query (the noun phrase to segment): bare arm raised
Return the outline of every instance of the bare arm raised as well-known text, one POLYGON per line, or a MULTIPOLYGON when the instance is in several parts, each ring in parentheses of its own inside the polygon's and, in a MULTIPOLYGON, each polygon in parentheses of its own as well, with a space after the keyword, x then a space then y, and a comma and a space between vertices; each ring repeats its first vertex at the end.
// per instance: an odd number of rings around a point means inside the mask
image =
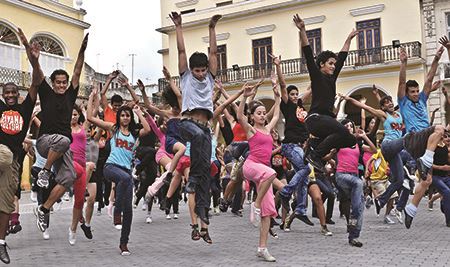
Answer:
POLYGON ((79 86, 79 82, 83 66, 84 65, 85 51, 87 47, 88 41, 89 33, 87 33, 84 38, 81 45, 76 62, 75 64, 71 82, 73 88, 77 88, 79 86))
POLYGON ((188 70, 188 66, 187 57, 182 29, 182 20, 181 15, 176 12, 171 12, 169 16, 173 22, 176 28, 177 49, 178 51, 178 69, 180 74, 181 74, 188 70))

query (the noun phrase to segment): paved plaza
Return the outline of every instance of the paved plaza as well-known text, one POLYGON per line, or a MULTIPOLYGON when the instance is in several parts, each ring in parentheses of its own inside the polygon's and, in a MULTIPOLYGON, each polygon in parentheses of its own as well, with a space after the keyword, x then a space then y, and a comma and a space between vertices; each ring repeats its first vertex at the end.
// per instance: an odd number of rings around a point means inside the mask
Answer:
POLYGON ((43 240, 42 233, 38 231, 32 211, 34 204, 29 202, 29 193, 24 193, 20 219, 24 229, 19 234, 8 236, 7 241, 10 248, 11 266, 184 266, 349 266, 450 266, 450 229, 444 225, 444 218, 436 201, 434 211, 428 211, 425 206, 426 202, 422 201, 419 213, 410 230, 399 224, 388 226, 384 224, 382 218, 377 218, 373 208, 365 211, 363 231, 360 240, 365 244, 361 249, 348 246, 345 222, 340 216, 336 207, 334 214, 336 224, 328 227, 333 233, 333 237, 325 237, 320 234, 319 220, 313 218, 314 226, 308 226, 297 220, 293 222, 291 232, 286 233, 277 228, 278 240, 270 237, 269 250, 277 259, 277 263, 266 263, 255 257, 256 248, 258 240, 258 231, 248 221, 249 204, 244 206, 244 218, 235 217, 231 212, 212 217, 210 232, 213 241, 213 245, 208 245, 202 240, 194 242, 190 238, 190 231, 187 207, 183 202, 180 208, 180 218, 176 220, 166 220, 165 215, 154 204, 152 224, 145 224, 146 211, 142 211, 140 206, 134 210, 133 222, 129 245, 132 255, 127 257, 120 256, 118 247, 120 232, 113 227, 111 219, 105 213, 100 216, 94 215, 92 224, 94 238, 88 241, 79 227, 77 233, 77 244, 71 247, 68 242, 68 232, 71 216, 71 202, 64 202, 61 210, 52 214, 50 224, 50 240, 43 240))

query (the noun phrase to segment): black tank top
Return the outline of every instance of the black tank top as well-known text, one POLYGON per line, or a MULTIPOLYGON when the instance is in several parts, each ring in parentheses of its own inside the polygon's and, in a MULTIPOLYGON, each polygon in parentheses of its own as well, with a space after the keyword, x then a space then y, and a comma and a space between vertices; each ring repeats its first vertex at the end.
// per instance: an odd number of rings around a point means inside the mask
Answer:
MULTIPOLYGON (((433 160, 433 164, 435 165, 442 166, 448 164, 448 150, 447 146, 442 147, 438 146, 436 148, 433 160)), ((433 175, 439 176, 442 177, 446 177, 448 174, 448 172, 439 170, 433 170, 433 175)))

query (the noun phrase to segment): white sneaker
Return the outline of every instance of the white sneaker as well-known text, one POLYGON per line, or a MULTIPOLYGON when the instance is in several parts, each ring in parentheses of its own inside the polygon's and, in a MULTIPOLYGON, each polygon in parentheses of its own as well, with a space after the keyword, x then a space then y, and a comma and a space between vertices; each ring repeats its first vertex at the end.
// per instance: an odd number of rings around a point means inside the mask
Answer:
POLYGON ((76 240, 76 233, 74 232, 69 228, 69 244, 73 246, 74 244, 75 246, 76 240))
POLYGON ((390 225, 395 224, 395 223, 389 216, 385 216, 384 221, 384 223, 390 225))
POLYGON ((166 214, 166 219, 169 220, 171 220, 171 217, 169 213, 167 216, 166 214))
POLYGON ((213 210, 213 214, 216 215, 220 215, 220 211, 219 207, 214 207, 213 210))
POLYGON ((148 224, 152 223, 152 219, 151 216, 147 216, 146 221, 147 225, 148 224))
POLYGON ((64 192, 66 193, 64 194, 62 199, 65 201, 69 201, 70 199, 69 193, 68 192, 64 192))
POLYGON ((275 262, 276 260, 276 258, 275 258, 269 253, 267 248, 258 248, 257 254, 257 257, 263 258, 265 261, 270 262, 275 262))
POLYGON ((179 218, 178 214, 174 214, 173 217, 173 219, 178 219, 179 218))
POLYGON ((49 234, 49 230, 47 228, 43 233, 43 239, 45 240, 49 240, 50 236, 49 234))
POLYGON ((30 195, 30 200, 33 202, 37 202, 37 192, 32 191, 30 195))
POLYGON ((120 224, 116 225, 114 225, 115 229, 120 230, 122 229, 122 225, 120 224))
POLYGON ((395 208, 393 208, 391 212, 391 213, 394 212, 394 215, 400 224, 403 224, 402 212, 399 211, 395 208))
POLYGON ((142 206, 142 211, 146 211, 148 207, 148 202, 144 200, 142 206))

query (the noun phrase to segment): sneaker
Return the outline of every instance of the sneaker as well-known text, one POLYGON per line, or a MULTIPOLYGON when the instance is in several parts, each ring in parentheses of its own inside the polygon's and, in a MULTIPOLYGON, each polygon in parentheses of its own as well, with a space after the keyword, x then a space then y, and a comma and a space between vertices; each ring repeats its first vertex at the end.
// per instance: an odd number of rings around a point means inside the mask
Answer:
POLYGON ((94 238, 93 237, 92 233, 91 228, 90 226, 85 226, 87 225, 83 223, 83 224, 80 225, 80 226, 84 233, 86 237, 86 238, 90 239, 94 238))
POLYGON ((216 207, 214 207, 213 210, 213 214, 216 215, 220 215, 220 210, 218 206, 216 207))
POLYGON ((314 226, 314 223, 310 221, 308 217, 306 216, 308 215, 305 215, 295 214, 295 218, 299 219, 300 220, 306 224, 310 226, 314 226))
POLYGON ((336 223, 331 219, 327 219, 326 222, 326 224, 333 225, 336 223))
POLYGON ((427 179, 427 175, 429 174, 430 170, 430 168, 426 167, 424 163, 421 158, 418 158, 416 162, 417 169, 419 176, 420 179, 425 180, 427 179))
POLYGON ((30 200, 33 202, 37 202, 37 192, 31 191, 30 196, 30 200))
POLYGON ((49 234, 49 230, 47 228, 43 233, 43 239, 45 240, 49 240, 50 236, 49 234))
POLYGON ((429 200, 428 205, 428 211, 433 211, 433 202, 430 202, 429 200))
POLYGON ((52 175, 52 172, 48 170, 44 169, 40 169, 42 170, 38 173, 38 178, 36 182, 37 185, 42 188, 48 188, 49 186, 49 181, 52 175))
POLYGON ((279 238, 277 233, 275 231, 274 232, 272 228, 269 228, 269 233, 273 238, 278 239, 279 238))
POLYGON ((362 247, 363 245, 361 242, 356 239, 351 239, 350 241, 349 239, 349 243, 351 246, 358 247, 362 247))
POLYGON ((114 215, 113 222, 114 225, 117 230, 121 230, 122 228, 122 219, 120 214, 116 214, 118 215, 114 215))
POLYGON ((70 196, 68 192, 64 192, 66 193, 64 194, 62 199, 65 201, 69 201, 70 200, 70 196))
POLYGON ((99 216, 103 215, 102 214, 102 211, 101 210, 97 210, 97 211, 96 215, 99 216))
POLYGON ((236 211, 232 211, 234 210, 230 211, 233 212, 231 213, 238 217, 243 217, 243 215, 241 211, 240 210, 236 211))
POLYGON ((146 219, 145 223, 146 222, 148 224, 152 223, 152 219, 151 216, 147 216, 146 219))
POLYGON ((367 196, 365 204, 366 209, 369 209, 373 204, 373 199, 369 196, 367 196))
POLYGON ((256 227, 258 227, 260 225, 261 217, 261 210, 255 207, 254 201, 251 205, 250 220, 252 224, 256 227))
POLYGON ((68 241, 69 239, 69 244, 73 246, 74 244, 75 246, 76 240, 76 233, 74 232, 69 228, 69 236, 68 241))
POLYGON ((8 264, 10 263, 10 259, 9 255, 7 251, 7 245, 6 243, 1 245, 0 246, 0 259, 3 263, 8 264))
POLYGON ((46 214, 42 211, 40 209, 41 206, 38 206, 34 208, 34 214, 36 217, 36 224, 38 228, 41 232, 44 232, 47 228, 48 226, 49 214, 46 214))
POLYGON ((376 215, 379 216, 380 214, 380 212, 382 208, 380 203, 378 199, 374 199, 373 201, 375 205, 376 211, 376 215))
POLYGON ((173 219, 178 219, 179 218, 178 214, 174 214, 173 217, 173 219))
POLYGON ((146 211, 148 207, 148 202, 144 200, 142 206, 142 211, 146 211))
POLYGON ((315 168, 319 171, 323 173, 326 173, 326 170, 321 158, 313 151, 312 151, 306 155, 304 159, 315 168))
POLYGON ((123 256, 127 256, 131 255, 131 252, 128 250, 127 245, 128 244, 120 244, 119 249, 120 247, 122 257, 123 256))
POLYGON ((11 234, 15 234, 21 231, 22 229, 22 227, 19 222, 18 224, 10 225, 8 232, 11 234))
POLYGON ((284 208, 288 214, 290 210, 290 206, 289 204, 290 198, 282 195, 280 191, 280 194, 279 194, 283 210, 284 208))
POLYGON ((284 232, 289 232, 291 231, 291 227, 290 229, 293 220, 295 216, 296 215, 289 215, 291 216, 287 216, 284 223, 283 224, 283 228, 284 232))
POLYGON ((395 223, 389 216, 385 216, 384 219, 384 223, 390 225, 395 224, 395 223))
POLYGON ((172 219, 169 213, 168 215, 167 213, 166 218, 167 220, 171 220, 172 219))
POLYGON ((393 213, 397 220, 400 224, 404 224, 403 223, 402 213, 395 208, 393 208, 391 212, 392 213, 393 213))
POLYGON ((405 227, 408 229, 410 229, 412 223, 413 217, 409 215, 406 211, 406 209, 404 209, 405 219, 405 227))
POLYGON ((276 260, 269 252, 267 248, 258 248, 257 253, 257 257, 262 258, 266 261, 269 262, 275 262, 276 260))
POLYGON ((321 234, 325 236, 332 236, 333 234, 332 232, 328 230, 326 225, 322 226, 321 227, 321 234))

